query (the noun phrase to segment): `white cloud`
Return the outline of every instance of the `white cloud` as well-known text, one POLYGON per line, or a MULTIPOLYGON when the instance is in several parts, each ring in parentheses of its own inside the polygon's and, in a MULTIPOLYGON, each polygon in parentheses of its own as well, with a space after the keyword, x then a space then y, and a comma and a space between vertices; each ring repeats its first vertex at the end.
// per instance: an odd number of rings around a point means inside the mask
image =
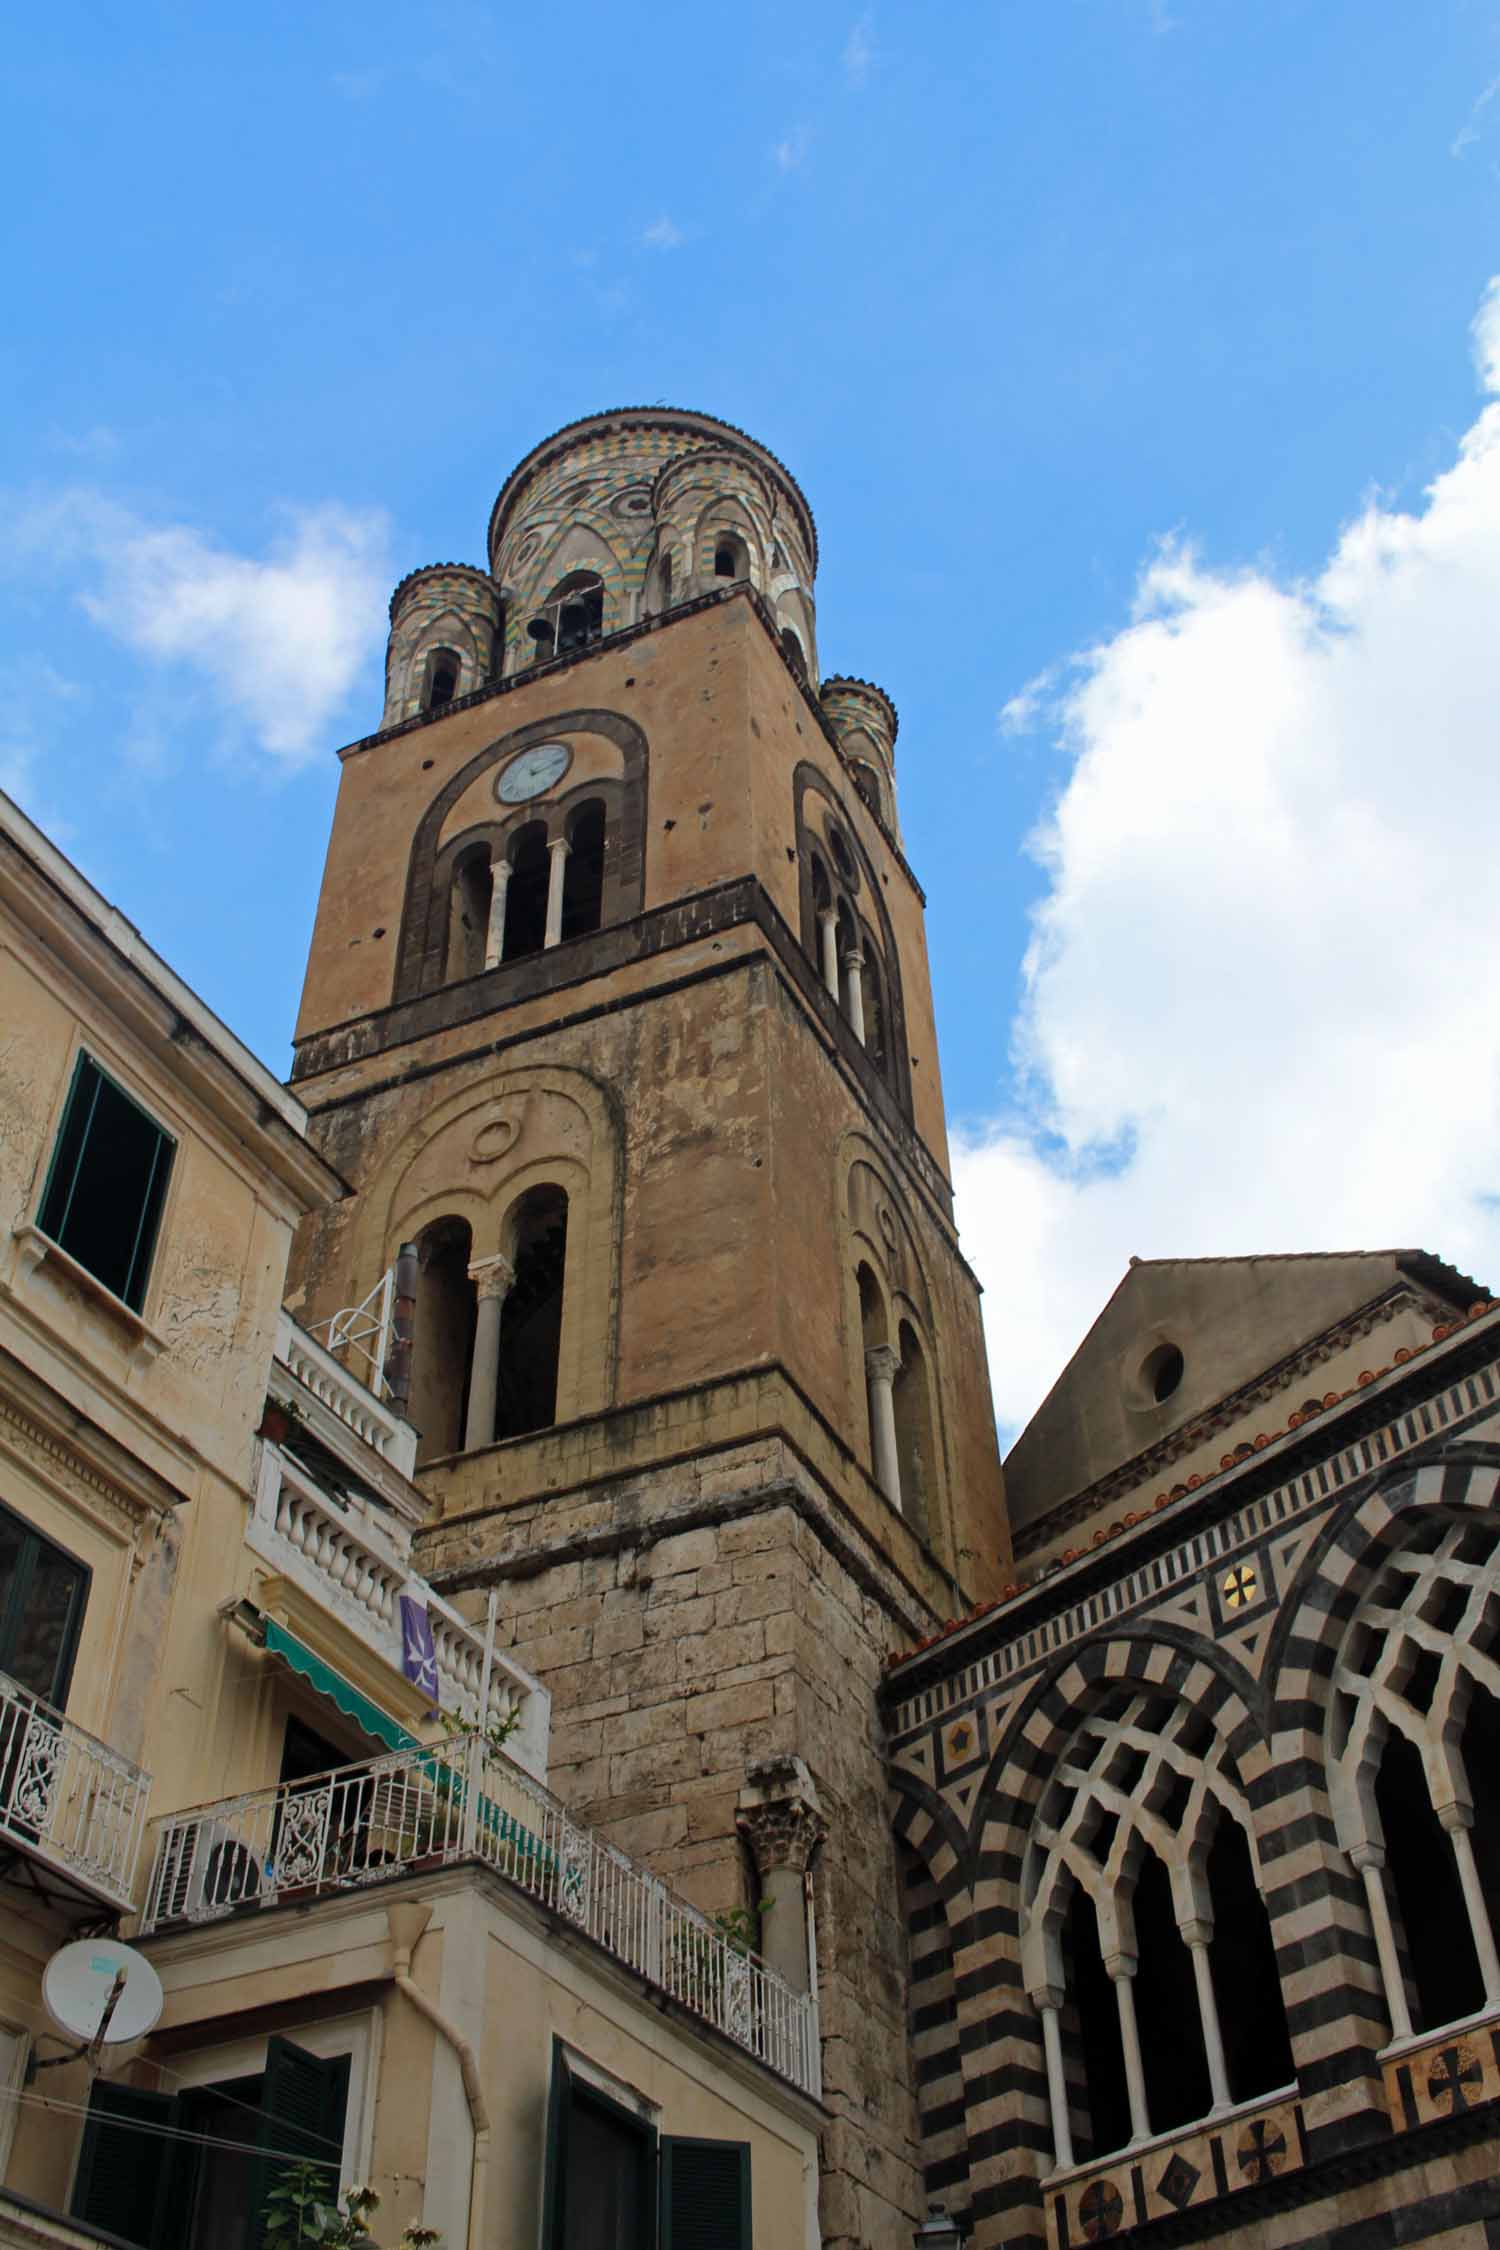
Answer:
POLYGON ((806 159, 811 136, 805 126, 797 126, 781 137, 773 146, 771 151, 772 161, 779 170, 787 172, 799 169, 806 159))
MULTIPOLYGON (((1032 843, 1049 876, 1026 961, 1024 1002, 1011 1031, 1024 1094, 1015 1111, 961 1132, 954 1151, 964 1243, 982 1278, 997 1409, 1009 1430, 1027 1419, 1135 1253, 1152 1256, 1425 1244, 1487 1281, 1500 1282, 1500 1014, 1492 990, 1500 943, 1500 887, 1493 876, 1500 803, 1492 645, 1500 598, 1500 403, 1488 403, 1417 510, 1370 501, 1311 581, 1209 567, 1187 543, 1166 543, 1143 569, 1133 620, 1073 662, 1045 709, 1070 764, 1059 798, 1032 843)), ((1473 333, 1486 388, 1500 393, 1500 280, 1488 288, 1473 333)), ((1024 722, 1036 682, 1010 705, 1024 722)))
POLYGON ((1450 144, 1449 154, 1456 158, 1462 157, 1466 150, 1481 138, 1478 121, 1484 111, 1500 92, 1500 76, 1490 80, 1472 104, 1467 122, 1461 127, 1450 144))
POLYGON ((869 11, 858 18, 848 34, 842 53, 843 70, 850 83, 858 87, 866 82, 874 57, 872 34, 873 17, 869 11))
POLYGON ((644 247, 670 251, 683 245, 687 236, 665 213, 644 229, 640 238, 644 247))
POLYGON ((180 667, 197 676, 235 733, 277 760, 296 764, 323 746, 336 713, 381 637, 389 577, 384 516, 330 505, 281 511, 284 528, 263 559, 233 553, 186 525, 151 526, 94 490, 79 487, 18 510, 8 527, 11 557, 70 579, 87 614, 120 643, 157 665, 180 667))

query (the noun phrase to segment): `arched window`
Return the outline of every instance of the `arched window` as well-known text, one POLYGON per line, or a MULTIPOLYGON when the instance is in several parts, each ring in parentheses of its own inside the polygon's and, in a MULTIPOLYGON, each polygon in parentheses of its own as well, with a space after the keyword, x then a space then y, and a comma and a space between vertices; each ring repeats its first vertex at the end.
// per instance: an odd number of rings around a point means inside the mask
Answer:
POLYGON ((893 1388, 898 1358, 890 1337, 884 1298, 871 1268, 862 1261, 856 1271, 861 1323, 862 1369, 864 1375, 871 1475, 894 1507, 901 1510, 902 1496, 893 1388))
POLYGON ((501 959, 508 961, 540 951, 544 946, 549 878, 548 836, 544 822, 528 821, 512 838, 509 855, 511 868, 506 895, 505 918, 501 959))
POLYGON ((1333 1673, 1330 1714, 1330 1775, 1339 1840, 1363 1875, 1394 2037, 1431 2029, 1500 2003, 1500 1968, 1490 1901, 1500 1897, 1500 1672, 1495 1652, 1500 1613, 1496 1589, 1497 1533, 1493 1524, 1432 1513, 1417 1524, 1407 1544, 1390 1556, 1350 1623, 1333 1673))
POLYGON ((884 966, 878 948, 867 929, 861 934, 864 963, 862 973, 864 1009, 865 1045, 871 1059, 883 1074, 888 1069, 887 1019, 884 966))
POLYGON ((514 1277, 505 1293, 500 1327, 495 1439, 504 1439, 551 1426, 556 1416, 568 1210, 568 1199, 563 1189, 549 1185, 529 1189, 512 1212, 509 1230, 514 1277))
POLYGON ((448 943, 446 954, 446 976, 449 981, 475 974, 484 968, 493 885, 489 848, 481 844, 462 852, 454 864, 451 894, 448 943))
POLYGON ((808 676, 806 656, 800 638, 791 627, 784 627, 780 634, 780 641, 783 651, 797 676, 805 682, 808 676))
POLYGON ((527 625, 527 632, 536 647, 535 661, 580 650, 601 638, 604 627, 604 591, 602 578, 593 571, 574 571, 563 578, 527 625))
POLYGON ((576 808, 569 818, 567 832, 569 846, 564 875, 561 936, 564 940, 598 930, 602 919, 606 822, 604 804, 591 798, 576 808))
POLYGON ((893 1378, 893 1403, 902 1510, 920 1538, 930 1539, 934 1508, 936 1459, 931 1396, 925 1352, 912 1324, 904 1319, 899 1325, 897 1341, 899 1364, 893 1378))
POLYGON ((750 575, 748 547, 738 534, 725 530, 716 535, 713 567, 716 580, 727 581, 748 579, 750 575))
POLYGON ((859 796, 878 817, 883 812, 879 780, 874 769, 863 761, 855 761, 852 767, 852 777, 859 796))
POLYGON ((439 648, 432 652, 428 660, 426 693, 424 699, 425 710, 430 714, 439 711, 452 701, 456 695, 460 673, 460 660, 456 653, 446 648, 439 648))
POLYGON ((1059 2168, 1099 2156, 1222 2107, 1288 2086, 1294 2074, 1268 1917, 1257 1885, 1248 1799, 1227 1743, 1196 1705, 1122 1687, 1083 1720, 1055 1767, 1030 1835, 1023 1874, 1023 1945, 1027 1991, 1042 2014, 1059 2168))
POLYGON ((454 1216, 433 1221, 419 1236, 409 1416, 419 1433, 418 1463, 462 1449, 476 1314, 475 1289, 468 1272, 471 1254, 471 1231, 467 1222, 454 1216))
POLYGON ((840 1004, 857 1038, 863 1043, 866 1037, 865 992, 861 930, 848 901, 841 897, 838 902, 836 921, 836 943, 840 976, 839 989, 840 1004))

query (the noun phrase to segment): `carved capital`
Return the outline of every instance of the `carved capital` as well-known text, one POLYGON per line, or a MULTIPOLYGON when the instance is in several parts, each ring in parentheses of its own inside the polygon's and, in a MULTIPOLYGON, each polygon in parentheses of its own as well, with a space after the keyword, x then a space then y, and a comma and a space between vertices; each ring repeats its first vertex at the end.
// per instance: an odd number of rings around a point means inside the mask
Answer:
POLYGON ((469 1277, 475 1284, 479 1299, 504 1299, 515 1279, 515 1267, 512 1261, 501 1253, 488 1258, 471 1262, 467 1270, 469 1277))
POLYGON ((865 1360, 867 1377, 873 1383, 891 1384, 902 1364, 897 1351, 891 1345, 877 1345, 866 1349, 865 1360))
POLYGON ((828 1822, 821 1809, 815 1785, 802 1759, 783 1755, 750 1766, 736 1806, 736 1824, 752 1850, 760 1876, 785 1867, 801 1874, 807 1870, 828 1833, 828 1822))

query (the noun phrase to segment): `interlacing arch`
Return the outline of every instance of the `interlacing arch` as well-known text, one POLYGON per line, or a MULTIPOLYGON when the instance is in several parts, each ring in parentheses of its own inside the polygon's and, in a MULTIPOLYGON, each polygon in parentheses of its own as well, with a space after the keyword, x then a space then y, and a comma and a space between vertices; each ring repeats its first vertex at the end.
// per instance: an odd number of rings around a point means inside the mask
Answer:
POLYGON ((1364 1881, 1393 2037, 1399 2038, 1500 2006, 1500 1962, 1489 1900, 1500 1894, 1500 1660, 1500 1519, 1440 1503, 1402 1518, 1402 1542, 1384 1546, 1375 1573, 1345 1629, 1330 1678, 1327 1744, 1330 1791, 1337 1834, 1364 1881))

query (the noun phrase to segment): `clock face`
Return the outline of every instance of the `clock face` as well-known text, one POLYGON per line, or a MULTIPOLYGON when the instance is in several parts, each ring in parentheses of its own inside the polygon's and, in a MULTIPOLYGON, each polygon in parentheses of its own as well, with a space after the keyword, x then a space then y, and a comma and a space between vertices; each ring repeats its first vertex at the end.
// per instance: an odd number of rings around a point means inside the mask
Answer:
POLYGON ((559 741, 537 745, 522 752, 506 766, 495 783, 495 794, 503 804, 520 804, 540 794, 552 786, 566 771, 571 762, 572 752, 569 746, 559 741))

